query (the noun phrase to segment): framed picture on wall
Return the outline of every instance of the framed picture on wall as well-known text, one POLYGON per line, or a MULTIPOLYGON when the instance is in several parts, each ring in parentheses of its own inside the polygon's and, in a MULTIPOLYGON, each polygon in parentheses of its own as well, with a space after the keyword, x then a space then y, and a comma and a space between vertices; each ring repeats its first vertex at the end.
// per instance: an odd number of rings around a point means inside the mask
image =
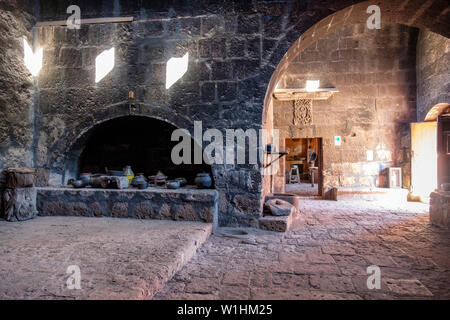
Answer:
POLYGON ((389 168, 389 187, 392 188, 401 188, 402 186, 402 173, 401 168, 397 167, 391 167, 393 168, 389 168))

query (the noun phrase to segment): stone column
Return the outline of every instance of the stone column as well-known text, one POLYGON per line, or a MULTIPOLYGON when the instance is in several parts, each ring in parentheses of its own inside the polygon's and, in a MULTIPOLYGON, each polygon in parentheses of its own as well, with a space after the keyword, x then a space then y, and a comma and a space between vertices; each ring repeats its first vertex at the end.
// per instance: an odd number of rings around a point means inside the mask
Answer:
POLYGON ((24 221, 33 218, 37 215, 36 202, 36 188, 33 188, 35 169, 23 168, 6 169, 6 190, 5 188, 2 195, 3 209, 2 217, 8 221, 24 221))

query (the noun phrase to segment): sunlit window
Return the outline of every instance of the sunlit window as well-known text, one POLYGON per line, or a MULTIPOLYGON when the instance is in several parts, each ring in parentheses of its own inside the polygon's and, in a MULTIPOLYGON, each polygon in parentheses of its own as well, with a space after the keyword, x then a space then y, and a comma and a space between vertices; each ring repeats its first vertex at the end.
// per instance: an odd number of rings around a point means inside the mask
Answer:
POLYGON ((24 47, 24 61, 25 65, 32 75, 34 76, 38 75, 38 74, 42 67, 43 62, 43 48, 41 48, 36 52, 34 54, 32 49, 26 40, 27 39, 23 39, 24 47))
POLYGON ((320 80, 307 80, 306 85, 306 91, 309 92, 313 92, 317 91, 320 86, 320 80))
POLYGON ((188 69, 189 53, 186 53, 183 57, 179 58, 174 58, 174 57, 169 59, 166 66, 166 89, 168 89, 175 83, 186 73, 188 69))
POLYGON ((97 83, 102 80, 105 76, 111 72, 114 67, 115 63, 115 50, 116 49, 112 48, 104 51, 96 57, 95 63, 96 69, 95 82, 97 83))

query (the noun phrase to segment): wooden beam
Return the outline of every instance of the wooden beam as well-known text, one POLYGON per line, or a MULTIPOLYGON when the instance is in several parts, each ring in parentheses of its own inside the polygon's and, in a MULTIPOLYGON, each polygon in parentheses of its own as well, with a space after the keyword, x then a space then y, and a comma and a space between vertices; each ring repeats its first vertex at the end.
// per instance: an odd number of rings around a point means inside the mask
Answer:
POLYGON ((301 99, 318 100, 326 100, 330 98, 334 94, 340 91, 336 88, 321 88, 314 92, 309 92, 304 89, 276 89, 273 95, 277 100, 284 101, 289 101, 301 99))
MULTIPOLYGON (((97 18, 81 19, 80 22, 82 24, 95 24, 116 23, 121 23, 132 22, 134 19, 134 17, 111 17, 109 18, 97 18)), ((58 21, 45 21, 37 22, 36 26, 38 27, 53 26, 66 26, 67 24, 67 20, 60 20, 58 21)))

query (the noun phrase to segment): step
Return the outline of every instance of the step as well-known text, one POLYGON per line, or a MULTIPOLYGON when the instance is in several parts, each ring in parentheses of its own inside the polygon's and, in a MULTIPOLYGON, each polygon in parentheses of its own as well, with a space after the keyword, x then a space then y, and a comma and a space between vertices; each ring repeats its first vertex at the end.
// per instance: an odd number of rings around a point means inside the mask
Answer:
POLYGON ((37 211, 40 216, 72 216, 150 219, 184 221, 194 221, 210 223, 216 228, 218 221, 218 194, 217 190, 179 189, 174 190, 152 187, 144 190, 134 189, 106 189, 86 188, 78 189, 70 188, 38 187, 37 192, 37 211))
POLYGON ((157 220, 147 220, 108 218, 64 217, 38 217, 30 220, 12 223, 0 220, 0 241, 3 249, 0 267, 4 276, 1 281, 0 292, 0 299, 121 299, 150 299, 194 256, 196 252, 209 237, 212 231, 212 223, 157 220), (68 276, 75 271, 68 272, 70 266, 77 266, 79 271, 80 289, 67 287, 68 276))

